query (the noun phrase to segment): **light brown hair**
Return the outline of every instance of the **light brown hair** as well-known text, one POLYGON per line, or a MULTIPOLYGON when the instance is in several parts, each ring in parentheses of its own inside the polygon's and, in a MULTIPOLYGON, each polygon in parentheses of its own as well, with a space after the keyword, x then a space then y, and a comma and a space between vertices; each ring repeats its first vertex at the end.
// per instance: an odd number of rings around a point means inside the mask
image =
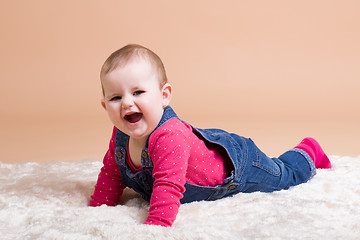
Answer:
MULTIPOLYGON (((132 58, 137 57, 144 59, 149 61, 156 70, 158 75, 160 87, 164 86, 168 82, 166 74, 165 68, 159 56, 149 49, 140 45, 136 44, 129 44, 112 53, 106 60, 103 65, 100 72, 100 76, 101 82, 105 76, 105 75, 119 67, 126 65, 132 58)), ((104 89, 102 89, 103 93, 104 96, 104 89)))

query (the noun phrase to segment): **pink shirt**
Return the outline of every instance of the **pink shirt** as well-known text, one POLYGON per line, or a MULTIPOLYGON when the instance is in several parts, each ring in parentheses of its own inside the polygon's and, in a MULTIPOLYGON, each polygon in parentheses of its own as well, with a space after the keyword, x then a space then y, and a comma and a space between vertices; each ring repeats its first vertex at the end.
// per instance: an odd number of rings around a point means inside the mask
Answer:
MULTIPOLYGON (((197 185, 206 186, 215 186, 223 183, 224 180, 230 173, 229 161, 224 161, 223 155, 212 144, 205 144, 205 142, 194 134, 190 125, 176 118, 172 118, 151 134, 149 141, 148 152, 151 157, 154 166, 153 171, 153 176, 155 179, 150 204, 149 215, 145 223, 150 224, 166 226, 171 226, 176 217, 182 196, 185 191, 185 182, 197 185)), ((119 167, 114 158, 116 129, 115 127, 109 145, 109 149, 104 158, 104 165, 101 170, 90 205, 97 206, 104 204, 111 206, 115 206, 123 190, 126 186, 122 183, 119 171, 119 167)))

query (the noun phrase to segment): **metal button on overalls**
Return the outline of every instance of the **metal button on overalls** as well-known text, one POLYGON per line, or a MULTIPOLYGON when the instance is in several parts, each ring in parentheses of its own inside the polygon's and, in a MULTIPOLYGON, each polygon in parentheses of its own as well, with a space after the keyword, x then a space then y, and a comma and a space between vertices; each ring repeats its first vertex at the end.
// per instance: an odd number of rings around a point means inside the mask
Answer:
POLYGON ((144 150, 142 153, 142 157, 145 158, 149 157, 148 156, 148 155, 144 150))
MULTIPOLYGON (((236 188, 236 185, 230 185, 228 188, 228 190, 232 190, 236 188)), ((228 183, 231 184, 235 181, 233 180, 232 180, 228 183)))

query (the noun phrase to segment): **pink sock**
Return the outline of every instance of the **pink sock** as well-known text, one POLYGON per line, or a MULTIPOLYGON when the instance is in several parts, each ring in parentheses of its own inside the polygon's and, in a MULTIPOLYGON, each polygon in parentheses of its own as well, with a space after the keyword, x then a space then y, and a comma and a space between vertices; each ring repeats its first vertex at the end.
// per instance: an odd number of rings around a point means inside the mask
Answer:
POLYGON ((304 139, 303 139, 301 143, 296 146, 295 148, 301 149, 308 153, 311 158, 314 162, 316 168, 332 168, 331 163, 329 159, 322 149, 318 142, 314 139, 309 137, 304 139))

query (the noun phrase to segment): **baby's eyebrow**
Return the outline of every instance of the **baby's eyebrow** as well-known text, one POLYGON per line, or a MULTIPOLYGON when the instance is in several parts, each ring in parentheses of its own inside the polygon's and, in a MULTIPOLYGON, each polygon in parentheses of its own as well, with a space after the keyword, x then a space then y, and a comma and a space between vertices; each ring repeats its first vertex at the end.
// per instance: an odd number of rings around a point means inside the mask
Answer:
POLYGON ((140 85, 135 85, 132 87, 132 91, 138 90, 139 89, 140 89, 144 88, 140 85))
POLYGON ((117 93, 113 93, 109 95, 105 98, 110 99, 112 99, 114 97, 119 96, 121 95, 117 93))

